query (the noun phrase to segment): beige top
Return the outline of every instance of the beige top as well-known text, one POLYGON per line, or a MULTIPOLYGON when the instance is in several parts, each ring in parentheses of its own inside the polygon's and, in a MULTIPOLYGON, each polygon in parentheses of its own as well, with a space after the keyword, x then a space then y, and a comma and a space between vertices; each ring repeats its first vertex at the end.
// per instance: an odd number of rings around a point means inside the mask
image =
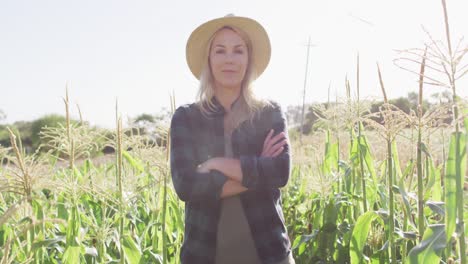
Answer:
MULTIPOLYGON (((246 264, 258 264, 262 263, 258 255, 252 236, 251 231, 244 212, 239 195, 235 195, 222 199, 221 204, 221 211, 217 233, 217 244, 215 262, 217 264, 237 264, 241 263, 246 264)), ((231 142, 231 133, 225 133, 225 157, 233 157, 231 142)), ((294 260, 291 253, 289 256, 278 264, 295 264, 294 260)))

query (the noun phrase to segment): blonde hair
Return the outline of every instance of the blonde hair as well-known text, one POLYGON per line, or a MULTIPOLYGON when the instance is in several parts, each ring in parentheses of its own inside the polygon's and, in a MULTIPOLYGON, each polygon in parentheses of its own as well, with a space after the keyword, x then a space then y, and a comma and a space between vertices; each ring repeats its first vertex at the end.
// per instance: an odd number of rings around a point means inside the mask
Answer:
POLYGON ((205 59, 206 59, 201 72, 199 88, 196 102, 204 116, 208 117, 209 112, 215 110, 215 106, 213 102, 214 95, 214 82, 209 63, 209 56, 212 43, 214 38, 219 31, 223 29, 229 29, 235 32, 243 39, 247 46, 249 56, 248 57, 248 63, 245 75, 241 85, 241 90, 239 98, 232 107, 230 117, 227 121, 228 131, 231 131, 239 126, 243 121, 248 120, 252 123, 255 116, 262 108, 269 104, 269 102, 257 98, 253 92, 253 83, 257 76, 254 67, 252 67, 251 54, 252 51, 250 39, 247 34, 238 28, 231 26, 225 26, 215 32, 208 42, 205 59))

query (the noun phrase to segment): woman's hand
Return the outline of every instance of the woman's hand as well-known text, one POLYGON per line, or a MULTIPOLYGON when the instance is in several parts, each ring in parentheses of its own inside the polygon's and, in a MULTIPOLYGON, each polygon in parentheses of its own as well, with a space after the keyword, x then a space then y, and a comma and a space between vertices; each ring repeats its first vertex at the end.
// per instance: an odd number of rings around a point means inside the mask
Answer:
POLYGON ((213 161, 213 159, 209 159, 204 162, 198 165, 196 170, 197 170, 198 173, 209 173, 211 169, 212 169, 211 164, 213 161))
MULTIPOLYGON (((221 158, 211 158, 202 163, 198 165, 196 171, 199 173, 209 173, 210 171, 215 169, 224 172, 229 172, 238 171, 238 173, 233 173, 236 175, 241 175, 242 173, 240 167, 240 161, 226 158, 219 157, 221 158)), ((275 136, 272 136, 274 131, 275 130, 271 129, 264 141, 263 148, 261 155, 263 157, 277 157, 284 149, 284 147, 288 142, 284 131, 275 136)), ((234 180, 240 181, 241 177, 233 177, 234 180)))
POLYGON ((222 157, 215 157, 209 159, 197 166, 197 173, 208 173, 212 170, 216 170, 221 172, 229 178, 235 181, 242 182, 242 171, 240 161, 239 159, 230 158, 222 157))
POLYGON ((273 137, 272 136, 274 131, 275 130, 271 129, 264 141, 263 149, 261 155, 263 157, 275 157, 279 155, 283 150, 288 141, 284 132, 282 132, 277 135, 273 137))

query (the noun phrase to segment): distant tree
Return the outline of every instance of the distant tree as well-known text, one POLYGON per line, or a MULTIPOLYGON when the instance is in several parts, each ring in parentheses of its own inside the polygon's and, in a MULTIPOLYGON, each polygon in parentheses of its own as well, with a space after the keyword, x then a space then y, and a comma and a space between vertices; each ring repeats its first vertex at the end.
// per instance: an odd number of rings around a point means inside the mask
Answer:
POLYGON ((414 109, 411 104, 408 98, 403 97, 399 97, 399 98, 389 100, 389 103, 394 105, 404 112, 408 114, 408 112, 409 114, 411 109, 414 109))
POLYGON ((9 139, 9 135, 5 125, 0 125, 0 145, 5 146, 10 146, 9 139))
MULTIPOLYGON (((301 131, 301 122, 302 106, 288 106, 285 114, 288 122, 288 126, 299 134, 301 131)), ((306 105, 304 117, 304 121, 302 130, 303 134, 310 134, 313 129, 313 125, 319 118, 313 110, 314 103, 310 105, 306 105)))
POLYGON ((312 105, 307 108, 307 112, 305 116, 305 120, 303 130, 304 134, 310 134, 314 128, 314 124, 319 120, 319 116, 317 114, 313 109, 314 109, 314 105, 312 105))
POLYGON ((418 93, 414 92, 409 92, 407 96, 407 98, 411 106, 416 106, 418 105, 419 97, 418 93))
MULTIPOLYGON (((452 94, 450 90, 443 90, 445 91, 439 93, 435 93, 431 95, 431 99, 433 100, 433 105, 446 104, 452 103, 453 102, 453 98, 452 94)), ((443 122, 446 124, 451 124, 453 119, 452 118, 452 109, 449 109, 449 116, 446 118, 445 118, 443 122)))
POLYGON ((286 113, 286 116, 288 123, 289 126, 295 126, 300 125, 301 121, 301 114, 302 106, 294 106, 290 105, 292 106, 288 106, 285 115, 286 113))
POLYGON ((442 92, 435 93, 431 95, 431 97, 435 102, 436 103, 447 103, 452 102, 453 98, 452 94, 451 94, 450 90, 447 89, 442 92))
POLYGON ((144 122, 155 123, 156 118, 153 115, 144 113, 144 114, 139 115, 135 120, 134 123, 139 123, 144 122))
POLYGON ((0 121, 4 120, 6 118, 6 114, 0 109, 0 121))
MULTIPOLYGON (((411 92, 409 93, 408 93, 407 97, 409 101, 411 109, 412 109, 417 112, 417 108, 419 103, 419 94, 415 92, 411 92)), ((430 107, 432 107, 431 103, 426 99, 423 98, 423 101, 422 108, 424 114, 430 107)))
POLYGON ((133 120, 131 122, 133 133, 145 134, 152 130, 152 128, 156 122, 156 117, 150 114, 144 113, 138 116, 133 120))
POLYGON ((40 138, 40 134, 39 134, 44 127, 56 127, 60 124, 65 125, 66 121, 65 117, 60 115, 55 114, 51 114, 42 117, 32 122, 31 127, 31 141, 33 149, 35 149, 39 146, 41 142, 40 138))
POLYGON ((159 113, 152 115, 153 114, 144 113, 139 115, 135 118, 130 120, 131 131, 126 132, 128 135, 132 134, 148 135, 153 141, 159 145, 163 144, 166 138, 165 130, 169 127, 169 124, 171 116, 171 112, 166 109, 168 108, 162 108, 159 113))
POLYGON ((18 121, 10 125, 0 125, 0 145, 8 147, 11 146, 10 137, 7 127, 9 127, 18 137, 21 141, 22 146, 26 149, 27 153, 28 152, 33 149, 32 148, 31 131, 31 126, 32 122, 28 121, 18 121))

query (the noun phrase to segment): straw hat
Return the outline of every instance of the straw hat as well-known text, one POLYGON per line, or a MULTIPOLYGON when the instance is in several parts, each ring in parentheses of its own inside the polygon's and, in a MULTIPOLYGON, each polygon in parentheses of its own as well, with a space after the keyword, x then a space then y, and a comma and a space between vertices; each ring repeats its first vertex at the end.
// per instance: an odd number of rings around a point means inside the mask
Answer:
POLYGON ((268 35, 264 28, 256 21, 250 18, 235 16, 230 14, 224 17, 214 19, 204 23, 195 29, 191 34, 187 42, 186 49, 186 57, 187 63, 191 71, 196 78, 199 79, 201 74, 202 69, 207 59, 208 45, 211 38, 218 30, 225 26, 232 26, 245 32, 250 39, 252 47, 251 58, 252 66, 254 69, 257 77, 261 75, 267 66, 269 62, 271 54, 271 47, 268 35))

